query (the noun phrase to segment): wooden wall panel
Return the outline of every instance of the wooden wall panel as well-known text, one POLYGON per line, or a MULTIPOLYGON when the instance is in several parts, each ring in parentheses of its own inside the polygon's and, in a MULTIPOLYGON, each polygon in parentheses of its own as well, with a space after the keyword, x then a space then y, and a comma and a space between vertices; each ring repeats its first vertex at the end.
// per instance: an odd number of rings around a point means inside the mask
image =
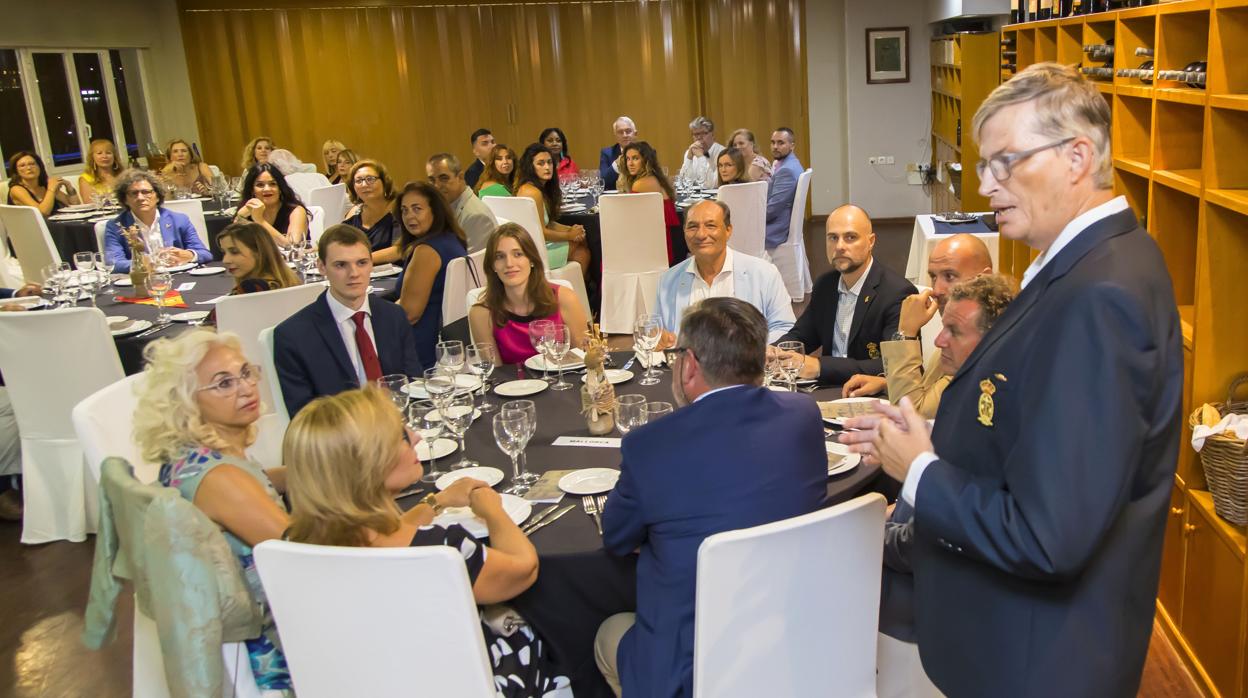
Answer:
POLYGON ((611 122, 622 113, 636 120, 640 136, 655 145, 665 166, 674 174, 689 140, 687 123, 702 112, 716 121, 722 138, 739 125, 753 129, 763 144, 774 126, 785 122, 799 132, 799 153, 805 154, 806 113, 805 58, 802 0, 662 0, 658 2, 420 3, 390 6, 378 1, 355 7, 332 6, 315 0, 271 2, 263 9, 251 9, 241 2, 221 4, 182 0, 181 17, 205 158, 228 172, 237 172, 242 145, 255 135, 265 133, 306 161, 319 161, 319 146, 328 136, 338 138, 363 155, 386 161, 398 181, 424 176, 424 161, 433 153, 447 149, 469 160, 468 134, 480 125, 492 128, 499 140, 521 150, 546 126, 563 127, 572 146, 572 156, 582 168, 595 168, 600 148, 613 142, 611 122))

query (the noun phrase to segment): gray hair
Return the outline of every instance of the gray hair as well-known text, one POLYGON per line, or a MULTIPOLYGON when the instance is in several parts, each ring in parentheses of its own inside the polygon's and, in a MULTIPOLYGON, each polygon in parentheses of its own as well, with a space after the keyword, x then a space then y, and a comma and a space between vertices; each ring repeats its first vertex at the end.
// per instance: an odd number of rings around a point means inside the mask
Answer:
POLYGON ((124 171, 116 178, 114 193, 119 203, 124 206, 127 199, 128 190, 135 184, 141 181, 147 181, 156 192, 157 206, 162 206, 165 200, 163 185, 155 175, 148 171, 132 168, 124 171))
POLYGON ((704 300, 688 308, 683 315, 678 344, 694 353, 708 384, 714 387, 738 384, 760 384, 763 374, 768 335, 768 324, 761 312, 750 303, 731 297, 713 297, 704 300))
POLYGON ((636 129, 636 125, 631 118, 627 116, 622 115, 616 118, 612 123, 613 131, 615 126, 615 125, 622 121, 627 122, 632 128, 636 129))
POLYGON ((452 173, 458 175, 461 171, 461 164, 458 158, 454 154, 444 152, 436 154, 429 158, 428 164, 433 165, 439 162, 444 162, 448 168, 452 173))
POLYGON ((1093 178, 1098 189, 1112 188, 1112 158, 1110 146, 1110 107, 1095 87, 1073 68, 1052 62, 1044 62, 1032 65, 997 87, 979 107, 972 121, 973 134, 978 142, 985 123, 1001 110, 1013 105, 1031 102, 1037 133, 1056 140, 1083 136, 1091 140, 1095 151, 1093 178))
POLYGON ((690 122, 689 127, 691 131, 699 129, 705 129, 709 132, 713 133, 715 129, 712 121, 704 116, 697 116, 690 122))

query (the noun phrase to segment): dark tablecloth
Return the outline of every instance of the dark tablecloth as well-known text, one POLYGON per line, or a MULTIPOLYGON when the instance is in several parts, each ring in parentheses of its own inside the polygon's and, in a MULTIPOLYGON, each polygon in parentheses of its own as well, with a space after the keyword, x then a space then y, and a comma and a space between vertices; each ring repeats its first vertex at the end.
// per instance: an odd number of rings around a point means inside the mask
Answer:
MULTIPOLYGON (((74 253, 87 251, 98 252, 94 230, 96 223, 85 220, 78 221, 46 221, 50 235, 63 261, 72 262, 74 253)), ((211 251, 215 260, 219 260, 223 257, 221 251, 215 240, 216 234, 226 227, 233 218, 224 216, 214 211, 205 211, 205 221, 208 231, 208 239, 204 241, 211 251)))

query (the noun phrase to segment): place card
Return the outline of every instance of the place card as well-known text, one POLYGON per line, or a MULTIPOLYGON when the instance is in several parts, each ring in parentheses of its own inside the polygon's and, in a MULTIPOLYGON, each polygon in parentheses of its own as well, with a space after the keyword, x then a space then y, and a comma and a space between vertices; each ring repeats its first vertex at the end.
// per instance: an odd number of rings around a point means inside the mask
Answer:
POLYGON ((193 290, 192 289, 196 286, 196 282, 191 281, 189 282, 185 282, 179 285, 176 290, 180 292, 193 290))
POLYGON ((610 448, 620 448, 622 438, 606 437, 572 436, 561 436, 556 439, 552 445, 557 446, 572 446, 587 447, 610 448))

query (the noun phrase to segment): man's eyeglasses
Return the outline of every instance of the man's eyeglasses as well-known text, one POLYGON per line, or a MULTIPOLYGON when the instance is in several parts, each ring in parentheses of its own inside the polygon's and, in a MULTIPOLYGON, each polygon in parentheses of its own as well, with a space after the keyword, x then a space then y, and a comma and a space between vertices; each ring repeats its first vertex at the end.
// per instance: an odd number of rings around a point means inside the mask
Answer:
POLYGON ((155 196, 156 192, 152 189, 145 189, 141 190, 131 190, 126 193, 131 197, 136 198, 140 198, 150 196, 155 196))
POLYGON ((1019 162, 1040 152, 1053 148, 1059 147, 1073 141, 1076 137, 1069 137, 1064 139, 1035 148, 1016 153, 1004 153, 995 155, 987 159, 981 159, 976 164, 976 173, 982 180, 985 170, 990 171, 994 179, 999 182, 1007 181, 1012 173, 1012 167, 1019 162))
POLYGON ((689 347, 675 347, 663 350, 663 353, 666 364, 670 367, 678 357, 689 351, 689 347))
POLYGON ((362 177, 358 177, 353 180, 355 186, 369 186, 379 181, 380 178, 375 176, 366 176, 362 177))
POLYGON ((261 367, 253 364, 244 364, 237 376, 229 375, 222 378, 213 384, 200 388, 195 392, 212 391, 219 397, 226 398, 234 396, 244 381, 253 386, 257 384, 261 375, 261 367))

